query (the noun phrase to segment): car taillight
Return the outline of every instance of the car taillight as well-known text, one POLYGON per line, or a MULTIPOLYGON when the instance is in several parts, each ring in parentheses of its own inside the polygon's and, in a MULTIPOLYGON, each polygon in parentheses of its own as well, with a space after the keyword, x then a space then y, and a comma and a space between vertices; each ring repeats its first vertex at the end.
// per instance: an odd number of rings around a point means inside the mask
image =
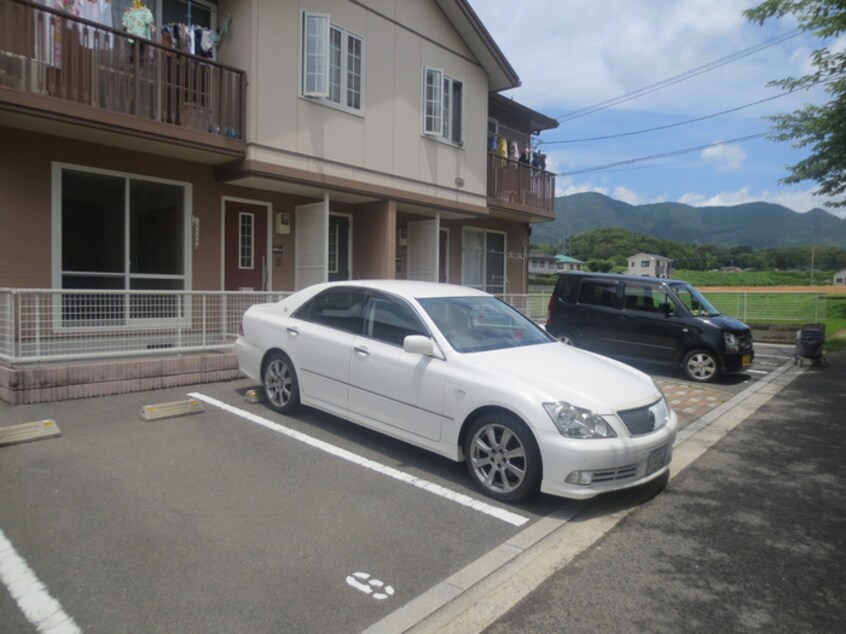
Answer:
POLYGON ((552 317, 552 312, 555 299, 555 294, 553 293, 550 297, 547 308, 547 313, 546 324, 547 328, 550 325, 552 317))

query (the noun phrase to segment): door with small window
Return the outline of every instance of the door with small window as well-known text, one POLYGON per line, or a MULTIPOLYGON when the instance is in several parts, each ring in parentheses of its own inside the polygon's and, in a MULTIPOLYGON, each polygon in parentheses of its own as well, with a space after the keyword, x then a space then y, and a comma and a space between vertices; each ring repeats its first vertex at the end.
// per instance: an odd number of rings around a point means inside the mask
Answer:
POLYGON ((351 217, 337 214, 330 214, 328 228, 328 281, 345 281, 351 278, 351 217))
POLYGON ((260 204, 230 200, 225 202, 224 235, 224 289, 228 291, 262 291, 267 289, 267 245, 268 233, 267 224, 269 215, 267 206, 260 204))

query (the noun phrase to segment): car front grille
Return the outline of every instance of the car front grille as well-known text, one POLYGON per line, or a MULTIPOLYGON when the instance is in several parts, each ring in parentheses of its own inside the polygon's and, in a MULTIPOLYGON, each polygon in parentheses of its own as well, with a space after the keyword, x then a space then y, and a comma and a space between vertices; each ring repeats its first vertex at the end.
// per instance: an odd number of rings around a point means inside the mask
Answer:
POLYGON ((751 333, 746 335, 738 335, 737 339, 738 343, 738 347, 740 351, 745 351, 753 349, 753 341, 751 333))
POLYGON ((634 478, 637 473, 637 465, 629 465, 625 466, 593 471, 593 483, 609 482, 634 478))
POLYGON ((625 425, 631 436, 638 436, 647 434, 654 431, 656 422, 653 410, 654 404, 650 406, 621 411, 617 413, 625 425))

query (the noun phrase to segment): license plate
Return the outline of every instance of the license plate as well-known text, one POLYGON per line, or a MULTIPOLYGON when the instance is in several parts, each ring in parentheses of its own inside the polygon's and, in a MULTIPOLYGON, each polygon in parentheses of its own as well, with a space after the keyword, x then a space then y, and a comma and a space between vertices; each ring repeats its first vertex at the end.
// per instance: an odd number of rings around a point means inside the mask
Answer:
POLYGON ((743 367, 747 367, 751 365, 751 355, 743 355, 742 358, 741 366, 743 367))
POLYGON ((664 466, 667 454, 668 446, 665 445, 650 452, 647 464, 646 475, 653 473, 664 466))

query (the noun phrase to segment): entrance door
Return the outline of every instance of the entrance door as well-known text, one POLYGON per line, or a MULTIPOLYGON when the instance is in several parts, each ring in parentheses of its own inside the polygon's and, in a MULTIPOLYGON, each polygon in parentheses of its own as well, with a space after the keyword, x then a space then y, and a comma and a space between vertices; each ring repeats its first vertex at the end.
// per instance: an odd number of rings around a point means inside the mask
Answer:
POLYGON ((224 215, 224 290, 231 291, 245 290, 256 291, 263 291, 267 289, 267 272, 268 209, 267 205, 231 200, 226 200, 224 215))
POLYGON ((350 279, 351 263, 351 217, 342 215, 330 214, 329 218, 328 241, 328 281, 342 281, 350 279))

